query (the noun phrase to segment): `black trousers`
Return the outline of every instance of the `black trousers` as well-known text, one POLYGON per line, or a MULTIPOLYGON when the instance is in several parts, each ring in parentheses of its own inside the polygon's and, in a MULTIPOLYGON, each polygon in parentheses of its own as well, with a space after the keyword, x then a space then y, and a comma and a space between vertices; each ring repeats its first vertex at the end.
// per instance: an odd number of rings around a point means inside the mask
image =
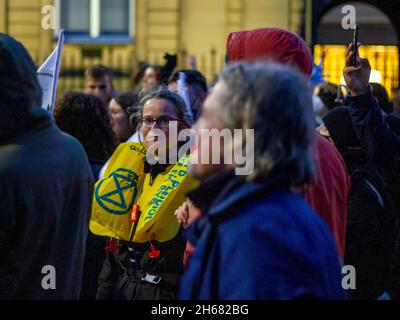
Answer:
POLYGON ((154 284, 146 282, 141 280, 140 276, 129 276, 124 273, 119 279, 113 291, 112 300, 176 300, 178 286, 177 282, 176 284, 166 283, 164 279, 158 284, 154 284))

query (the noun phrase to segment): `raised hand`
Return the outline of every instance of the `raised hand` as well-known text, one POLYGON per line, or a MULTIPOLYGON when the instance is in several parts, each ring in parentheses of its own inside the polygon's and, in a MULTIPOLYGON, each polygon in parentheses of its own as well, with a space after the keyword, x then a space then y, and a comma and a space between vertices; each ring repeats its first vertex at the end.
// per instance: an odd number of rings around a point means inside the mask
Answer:
POLYGON ((356 62, 357 60, 356 66, 353 66, 353 57, 355 53, 354 46, 353 44, 350 44, 346 51, 346 63, 345 67, 343 71, 344 80, 352 96, 361 95, 367 93, 368 87, 371 71, 371 67, 368 59, 357 57, 356 62))
POLYGON ((175 211, 175 215, 179 223, 186 227, 188 224, 189 213, 188 204, 189 203, 185 202, 175 211))
POLYGON ((186 228, 190 225, 202 215, 201 210, 196 207, 188 198, 187 201, 182 204, 175 212, 175 215, 179 223, 185 228, 186 228))

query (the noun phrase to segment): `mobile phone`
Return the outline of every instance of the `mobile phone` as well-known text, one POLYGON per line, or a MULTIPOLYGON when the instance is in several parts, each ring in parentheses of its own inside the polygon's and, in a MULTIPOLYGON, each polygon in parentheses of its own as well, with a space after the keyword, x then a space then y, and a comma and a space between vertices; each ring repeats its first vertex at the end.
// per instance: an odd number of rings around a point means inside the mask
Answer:
POLYGON ((354 50, 355 52, 353 56, 353 66, 355 66, 357 65, 358 51, 358 41, 359 25, 355 25, 354 31, 353 34, 353 40, 354 50))

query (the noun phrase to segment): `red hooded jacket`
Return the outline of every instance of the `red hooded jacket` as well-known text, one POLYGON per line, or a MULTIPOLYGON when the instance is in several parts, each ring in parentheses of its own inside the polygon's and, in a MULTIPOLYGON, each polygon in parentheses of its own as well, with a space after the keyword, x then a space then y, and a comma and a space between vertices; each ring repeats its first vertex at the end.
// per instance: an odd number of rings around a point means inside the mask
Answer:
MULTIPOLYGON (((316 148, 317 178, 314 184, 306 190, 302 192, 306 200, 322 218, 330 228, 336 241, 339 253, 343 258, 345 249, 345 240, 347 220, 347 198, 351 185, 345 164, 341 156, 334 146, 329 143, 325 138, 316 133, 316 148)), ((231 33, 228 38, 227 47, 229 62, 244 60, 249 61, 268 59, 291 66, 295 67, 309 77, 312 71, 312 55, 310 49, 303 39, 297 35, 284 30, 272 28, 265 28, 251 31, 244 31, 231 33)))

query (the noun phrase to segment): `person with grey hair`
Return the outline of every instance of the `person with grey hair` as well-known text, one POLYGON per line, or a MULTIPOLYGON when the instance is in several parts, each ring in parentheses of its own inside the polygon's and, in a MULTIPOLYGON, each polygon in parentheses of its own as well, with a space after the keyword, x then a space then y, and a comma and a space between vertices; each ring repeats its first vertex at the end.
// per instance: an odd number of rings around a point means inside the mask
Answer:
MULTIPOLYGON (((112 240, 115 250, 109 249, 99 279, 99 285, 96 299, 101 300, 172 300, 176 298, 179 278, 183 270, 183 255, 185 247, 185 242, 173 215, 176 209, 173 203, 178 202, 177 206, 181 205, 185 198, 183 192, 179 195, 173 194, 173 199, 167 197, 170 202, 167 208, 171 213, 168 217, 152 225, 148 241, 144 243, 112 240), (166 241, 157 241, 156 230, 168 228, 171 221, 177 225, 177 232, 172 238, 166 241)), ((133 115, 139 125, 140 135, 143 139, 142 144, 136 143, 121 144, 119 148, 143 146, 148 150, 155 145, 162 142, 158 141, 160 130, 164 133, 166 138, 165 143, 167 153, 169 153, 169 147, 174 143, 170 140, 170 125, 176 121, 178 132, 189 127, 185 103, 179 95, 167 89, 162 88, 145 96, 139 103, 137 112, 133 115)), ((175 164, 168 160, 165 164, 158 162, 154 164, 148 161, 148 157, 144 155, 136 160, 144 163, 144 173, 143 184, 134 186, 138 191, 139 197, 135 200, 140 209, 141 196, 147 197, 155 192, 160 192, 151 187, 160 184, 169 176, 175 164)))
MULTIPOLYGON (((191 225, 186 233, 187 239, 197 246, 180 284, 180 299, 187 300, 298 299, 305 298, 328 299, 343 299, 340 264, 332 232, 302 198, 291 189, 311 183, 314 175, 312 102, 305 77, 283 65, 258 63, 252 64, 243 62, 230 65, 222 73, 218 82, 205 102, 202 115, 194 127, 198 137, 192 157, 211 153, 200 132, 205 129, 254 130, 255 144, 249 148, 254 150, 254 171, 246 176, 235 175, 236 164, 223 164, 224 152, 220 153, 220 164, 193 164, 190 168, 190 173, 202 181, 200 187, 188 195, 192 199, 203 199, 202 210, 203 216, 191 225)), ((248 148, 249 141, 243 141, 242 149, 248 148)), ((237 146, 231 145, 233 153, 237 146)))

